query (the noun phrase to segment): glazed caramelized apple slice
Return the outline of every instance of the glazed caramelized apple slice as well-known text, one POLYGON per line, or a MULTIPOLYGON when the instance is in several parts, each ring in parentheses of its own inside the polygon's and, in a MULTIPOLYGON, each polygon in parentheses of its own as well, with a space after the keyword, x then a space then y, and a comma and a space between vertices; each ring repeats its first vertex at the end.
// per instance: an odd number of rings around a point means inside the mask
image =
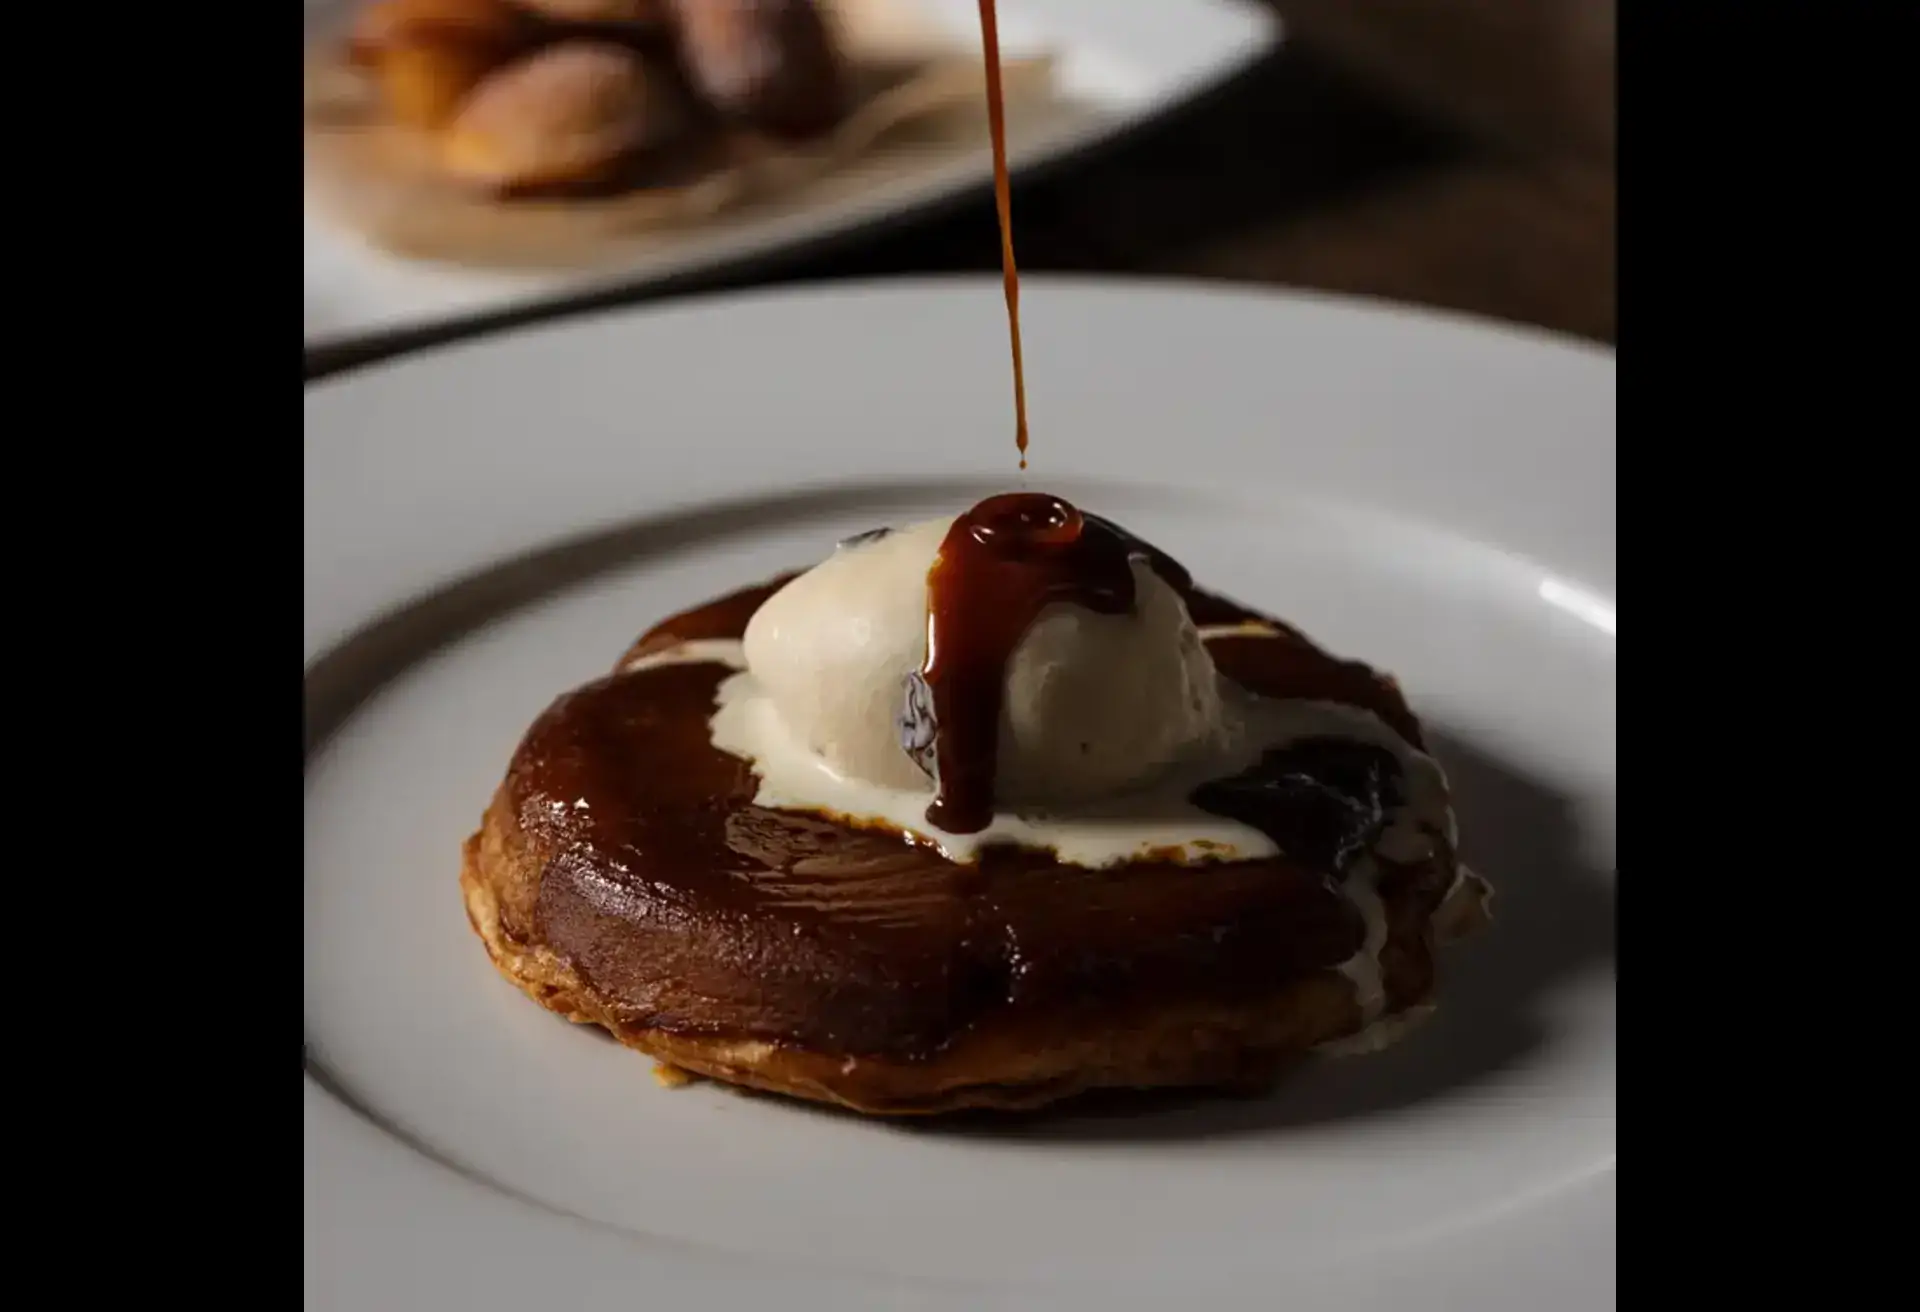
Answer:
POLYGON ((462 182, 504 195, 589 189, 606 180, 635 155, 667 140, 677 132, 681 119, 672 93, 632 50, 613 44, 575 39, 548 46, 492 73, 472 92, 442 138, 442 163, 449 173, 462 182))
POLYGON ((667 0, 677 25, 682 61, 697 91, 721 113, 778 136, 797 138, 823 133, 836 123, 844 108, 845 76, 841 57, 822 14, 812 0, 667 0))

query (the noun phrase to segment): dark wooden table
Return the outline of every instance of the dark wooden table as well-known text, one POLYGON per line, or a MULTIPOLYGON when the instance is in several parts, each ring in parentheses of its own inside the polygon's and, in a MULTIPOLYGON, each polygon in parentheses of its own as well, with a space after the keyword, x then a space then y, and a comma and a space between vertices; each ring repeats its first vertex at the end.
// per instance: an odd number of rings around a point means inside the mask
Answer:
MULTIPOLYGON (((1513 320, 1612 344, 1615 331, 1614 0, 1242 0, 1276 5, 1289 24, 1290 39, 1276 55, 1182 111, 1085 158, 1056 167, 1016 187, 1016 235, 1023 268, 1224 279, 1361 293, 1513 320)), ((990 198, 982 193, 908 226, 645 292, 647 298, 766 283, 997 268, 998 249, 990 198)), ((308 355, 308 377, 475 329, 418 333, 378 345, 308 355)), ((552 315, 538 310, 493 321, 495 325, 552 315)), ((592 304, 640 299, 632 293, 611 293, 592 304)))

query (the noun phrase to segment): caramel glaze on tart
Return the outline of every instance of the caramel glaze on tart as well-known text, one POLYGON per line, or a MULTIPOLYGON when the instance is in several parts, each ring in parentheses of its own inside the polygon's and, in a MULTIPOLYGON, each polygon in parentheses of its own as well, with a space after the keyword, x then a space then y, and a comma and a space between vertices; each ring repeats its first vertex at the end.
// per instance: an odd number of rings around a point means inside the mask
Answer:
MULTIPOLYGON (((1335 867, 1353 847, 1307 813, 1288 852, 1317 846, 1321 856, 1182 865, 1147 860, 1099 870, 1062 864, 1040 851, 989 848, 976 865, 958 865, 893 833, 755 806, 756 778, 747 763, 710 745, 709 720, 727 665, 693 660, 615 673, 562 696, 532 725, 466 854, 462 878, 470 918, 500 970, 542 1004, 677 1067, 726 1081, 884 1114, 1034 1106, 1097 1087, 1264 1084, 1313 1046, 1357 1033, 1365 1024, 1352 982, 1337 969, 1361 948, 1366 925, 1335 867)), ((1213 635, 1208 644, 1220 672, 1260 695, 1341 702, 1371 711, 1417 747, 1421 731, 1391 679, 1323 652, 1294 630, 1188 585, 1189 610, 1201 628, 1260 622, 1266 636, 1213 635)), ((1433 988, 1433 945, 1454 919, 1456 858, 1440 834, 1432 858, 1414 865, 1381 864, 1377 885, 1388 933, 1379 955, 1387 1018, 1424 1003, 1433 988)), ((644 635, 619 665, 696 640, 736 638, 783 577, 669 618, 644 635)), ((1289 768, 1335 783, 1369 773, 1325 742, 1289 768)))

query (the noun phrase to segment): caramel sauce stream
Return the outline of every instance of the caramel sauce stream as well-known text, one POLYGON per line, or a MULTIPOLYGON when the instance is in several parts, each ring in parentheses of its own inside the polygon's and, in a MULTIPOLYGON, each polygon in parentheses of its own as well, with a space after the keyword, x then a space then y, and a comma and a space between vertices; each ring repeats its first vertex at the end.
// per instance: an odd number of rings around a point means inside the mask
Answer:
POLYGON ((1005 113, 1001 61, 997 30, 996 0, 978 0, 984 54, 986 87, 993 162, 994 187, 1000 237, 1005 297, 1008 310, 1016 412, 1016 438, 1020 470, 1026 470, 1029 441, 1019 310, 1019 281, 1012 236, 1009 177, 1005 133, 1005 113))

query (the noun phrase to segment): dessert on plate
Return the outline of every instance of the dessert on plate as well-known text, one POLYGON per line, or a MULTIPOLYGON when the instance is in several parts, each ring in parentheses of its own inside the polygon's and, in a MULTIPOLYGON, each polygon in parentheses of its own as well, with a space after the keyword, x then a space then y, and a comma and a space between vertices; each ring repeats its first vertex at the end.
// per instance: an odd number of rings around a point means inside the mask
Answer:
POLYGON ((1436 946, 1482 923, 1488 888, 1460 865, 1446 779, 1392 679, 1320 649, 1294 628, 1201 589, 1169 555, 1057 497, 1023 492, 990 498, 955 517, 860 534, 807 571, 740 590, 657 623, 603 677, 561 696, 529 729, 465 854, 461 881, 470 920, 500 972, 548 1009, 605 1030, 674 1071, 883 1115, 1039 1107, 1096 1088, 1263 1086, 1307 1054, 1376 1048, 1433 1008, 1436 946))

